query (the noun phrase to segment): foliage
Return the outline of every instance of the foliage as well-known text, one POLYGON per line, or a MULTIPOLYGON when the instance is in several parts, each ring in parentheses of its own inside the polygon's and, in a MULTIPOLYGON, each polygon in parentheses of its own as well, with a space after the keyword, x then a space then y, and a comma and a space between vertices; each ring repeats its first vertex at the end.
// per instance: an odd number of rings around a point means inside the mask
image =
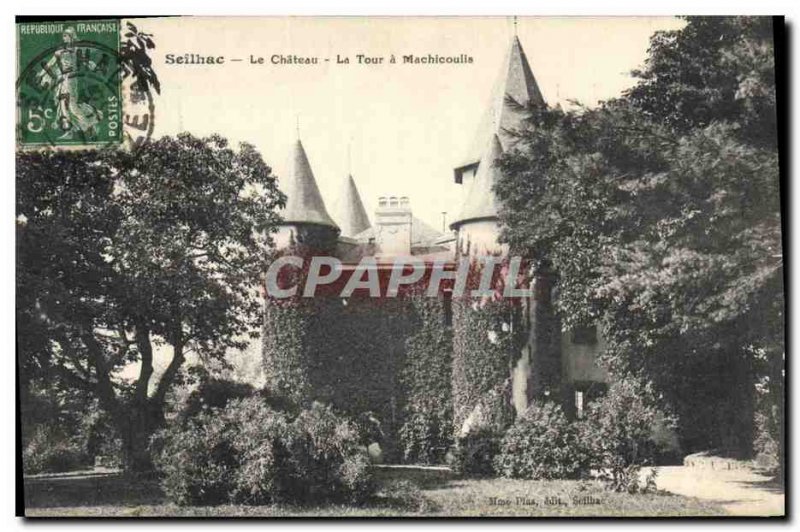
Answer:
POLYGON ((168 498, 173 502, 180 505, 204 505, 221 504, 228 501, 234 486, 237 462, 232 443, 235 431, 230 420, 220 412, 208 411, 199 414, 185 425, 172 424, 156 433, 153 438, 153 458, 156 468, 163 476, 163 489, 168 498))
POLYGON ((781 449, 773 434, 778 432, 769 425, 774 422, 768 413, 760 412, 756 412, 756 438, 754 442, 755 460, 756 465, 768 472, 777 472, 780 465, 781 459, 780 455, 781 449))
POLYGON ((470 428, 463 425, 479 411, 484 426, 495 427, 495 431, 502 430, 512 421, 510 368, 514 357, 514 339, 509 329, 513 318, 513 308, 508 302, 465 298, 453 300, 453 368, 452 381, 454 413, 454 428, 457 433, 468 432, 470 428))
POLYGON ((456 437, 452 461, 450 465, 455 474, 466 477, 485 477, 494 475, 494 461, 500 449, 502 434, 497 428, 481 427, 456 437))
POLYGON ((452 394, 451 385, 452 363, 452 329, 444 323, 443 300, 418 296, 413 299, 415 332, 405 341, 406 357, 401 379, 405 398, 404 421, 399 434, 404 461, 425 464, 442 463, 447 450, 452 444, 452 394))
POLYGON ((294 474, 298 482, 292 495, 292 499, 310 502, 331 500, 356 503, 364 500, 374 489, 368 469, 370 463, 358 444, 359 436, 352 423, 335 415, 331 408, 315 401, 310 408, 301 412, 292 425, 293 432, 290 448, 293 458, 293 465, 297 468, 294 474))
POLYGON ((404 394, 400 380, 405 356, 404 339, 410 334, 406 302, 400 299, 382 300, 355 297, 348 300, 322 296, 292 300, 267 300, 263 339, 263 360, 268 386, 298 403, 308 405, 314 400, 326 402, 356 419, 371 411, 384 437, 379 443, 389 454, 401 423, 404 394))
POLYGON ((75 437, 71 438, 63 433, 63 430, 53 426, 43 425, 37 425, 28 439, 22 451, 23 470, 27 474, 63 472, 78 469, 86 468, 91 466, 91 460, 85 449, 75 437))
POLYGON ((103 465, 116 466, 121 458, 119 439, 108 415, 100 409, 95 398, 83 391, 63 388, 46 382, 40 383, 30 383, 21 390, 21 436, 23 459, 23 468, 26 473, 58 472, 70 469, 91 467, 98 457, 103 457, 103 465))
POLYGON ((132 76, 134 81, 132 86, 133 90, 139 93, 145 93, 151 89, 160 94, 160 82, 153 68, 149 50, 155 49, 155 44, 153 40, 153 35, 140 31, 132 22, 127 22, 120 49, 120 54, 125 77, 132 76))
POLYGON ((140 147, 135 153, 119 150, 87 152, 42 152, 17 154, 17 315, 21 373, 24 380, 45 376, 67 387, 77 387, 95 394, 112 418, 124 442, 128 467, 139 469, 148 467, 145 447, 148 436, 162 422, 166 395, 180 376, 188 352, 193 351, 202 359, 222 358, 227 348, 242 346, 242 336, 256 328, 262 315, 256 288, 268 242, 266 236, 279 220, 274 210, 284 202, 269 168, 252 146, 243 145, 235 152, 219 135, 201 139, 185 134, 163 138, 140 147), (170 353, 172 358, 158 383, 152 383, 154 351, 170 353), (130 363, 140 363, 139 375, 132 384, 112 378, 113 374, 130 363))
POLYGON ((321 321, 312 322, 315 316, 325 315, 318 306, 326 301, 319 298, 310 298, 306 299, 298 299, 295 305, 282 304, 277 301, 266 299, 262 341, 264 371, 268 384, 279 392, 287 395, 297 402, 306 402, 311 393, 311 377, 309 373, 310 361, 314 353, 308 352, 315 347, 308 338, 308 327, 321 321))
MULTIPOLYGON (((746 453, 752 442, 753 385, 756 380, 754 352, 782 365, 784 309, 773 50, 770 19, 741 17, 689 18, 684 29, 655 35, 638 83, 627 93, 592 110, 532 109, 514 150, 510 150, 498 161, 503 171, 495 190, 502 203, 503 237, 513 249, 558 276, 553 298, 566 329, 599 322, 606 342, 605 363, 615 376, 631 372, 652 381, 664 400, 681 418, 681 435, 687 451, 717 447, 739 448, 746 453)), ((781 379, 772 379, 771 386, 781 387, 781 379)))
MULTIPOLYGON (((452 347, 449 328, 444 324, 443 302, 423 297, 410 289, 399 297, 377 299, 355 295, 346 300, 329 295, 267 300, 263 330, 263 360, 266 379, 270 387, 304 405, 318 399, 360 421, 371 438, 363 444, 379 443, 387 460, 430 463, 442 459, 451 440, 450 365, 452 347)), ((303 277, 308 272, 300 271, 297 275, 303 277)))
POLYGON ((503 437, 500 450, 494 462, 494 469, 499 475, 512 478, 541 479, 572 479, 588 473, 589 457, 579 437, 577 427, 569 421, 559 406, 551 402, 541 404, 533 403, 528 408, 507 431, 503 437))
POLYGON ((679 30, 657 32, 651 39, 650 52, 643 69, 633 72, 641 81, 629 91, 627 97, 648 117, 656 120, 665 119, 670 128, 681 132, 723 121, 747 124, 737 132, 747 143, 773 145, 776 133, 775 62, 773 50, 773 29, 770 17, 690 17, 686 26, 679 30))
POLYGON ((160 431, 154 439, 158 468, 163 475, 163 487, 169 499, 179 505, 237 503, 243 504, 344 502, 357 503, 369 497, 374 490, 367 457, 359 445, 359 436, 352 423, 336 415, 330 407, 315 403, 294 418, 289 414, 271 408, 259 397, 231 401, 226 407, 204 410, 182 424, 176 424, 160 431))
POLYGON ((184 420, 194 417, 202 410, 208 408, 224 408, 231 400, 242 399, 255 395, 256 390, 249 384, 204 375, 182 404, 179 413, 179 419, 184 420))
POLYGON ((472 255, 460 255, 458 261, 469 261, 465 295, 453 299, 453 343, 452 382, 454 413, 454 429, 459 438, 476 429, 487 429, 492 432, 502 433, 513 421, 511 369, 520 355, 523 338, 520 322, 520 308, 518 299, 504 298, 504 286, 503 269, 495 268, 489 284, 491 295, 474 296, 471 291, 479 288, 485 267, 472 255))
POLYGON ((653 427, 670 419, 657 405, 657 398, 650 383, 645 383, 633 378, 622 378, 610 385, 607 395, 589 405, 586 420, 580 424, 580 438, 588 451, 593 467, 599 470, 600 477, 611 490, 632 493, 651 489, 654 477, 642 484, 639 473, 643 466, 652 465, 657 452, 657 445, 653 438, 653 427))

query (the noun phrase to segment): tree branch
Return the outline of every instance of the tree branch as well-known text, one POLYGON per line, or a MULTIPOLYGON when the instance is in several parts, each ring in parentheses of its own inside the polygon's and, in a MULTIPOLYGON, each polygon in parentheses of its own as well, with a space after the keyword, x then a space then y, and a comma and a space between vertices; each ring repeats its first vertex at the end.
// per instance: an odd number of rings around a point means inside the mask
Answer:
POLYGON ((156 404, 161 404, 164 402, 166 395, 174 381, 180 368, 185 361, 184 344, 179 340, 173 347, 173 357, 165 371, 161 377, 157 386, 156 391, 151 400, 156 404))
POLYGON ((106 410, 113 415, 116 420, 120 422, 121 410, 112 383, 109 370, 104 357, 102 348, 91 332, 82 332, 81 338, 88 351, 90 361, 95 368, 97 378, 96 389, 100 400, 106 410))
POLYGON ((141 358, 141 367, 135 390, 135 400, 141 403, 146 402, 148 389, 150 380, 154 371, 153 364, 153 353, 149 330, 140 322, 136 323, 135 338, 136 342, 141 358))

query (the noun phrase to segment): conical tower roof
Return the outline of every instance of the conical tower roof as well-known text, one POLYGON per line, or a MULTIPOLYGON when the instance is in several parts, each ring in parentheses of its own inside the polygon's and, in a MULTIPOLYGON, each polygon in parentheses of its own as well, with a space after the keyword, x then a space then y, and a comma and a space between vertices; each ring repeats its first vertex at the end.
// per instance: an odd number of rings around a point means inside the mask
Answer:
POLYGON ((480 123, 474 139, 467 152, 455 170, 456 181, 461 183, 461 175, 464 170, 478 163, 483 155, 482 151, 491 137, 497 134, 504 149, 509 149, 512 139, 508 132, 519 128, 525 115, 523 108, 531 103, 544 106, 545 102, 518 37, 514 36, 502 70, 494 86, 489 105, 480 123))
POLYGON ((336 224, 328 214, 302 143, 298 138, 293 148, 288 165, 289 169, 288 178, 279 186, 287 196, 287 203, 281 214, 286 224, 302 223, 323 225, 338 228, 336 224))
POLYGON ((495 165, 495 160, 502 156, 503 150, 498 135, 493 135, 490 140, 481 158, 476 175, 472 182, 461 210, 450 226, 452 230, 469 220, 498 218, 498 203, 493 189, 500 171, 495 165))
POLYGON ((344 188, 333 209, 334 216, 340 227, 342 236, 353 237, 367 229, 371 226, 370 222, 352 175, 348 175, 346 181, 344 188))

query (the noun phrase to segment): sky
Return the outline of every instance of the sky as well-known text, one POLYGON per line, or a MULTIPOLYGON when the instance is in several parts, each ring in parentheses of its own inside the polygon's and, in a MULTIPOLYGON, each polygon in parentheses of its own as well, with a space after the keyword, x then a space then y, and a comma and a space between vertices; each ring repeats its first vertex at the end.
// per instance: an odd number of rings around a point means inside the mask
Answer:
MULTIPOLYGON (((453 180, 453 167, 461 161, 474 136, 515 30, 512 17, 398 17, 356 18, 255 17, 219 18, 184 17, 134 20, 140 30, 152 34, 157 47, 153 51, 154 67, 163 88, 155 100, 155 137, 187 131, 199 136, 218 132, 235 143, 245 141, 255 145, 278 176, 286 175, 289 151, 299 131, 329 213, 350 172, 353 176, 371 220, 380 195, 409 196, 413 213, 438 229, 442 227, 442 211, 449 220, 459 212, 462 189, 453 180), (402 64, 402 54, 472 56, 472 64, 414 65, 402 64), (225 56, 223 65, 167 64, 167 54, 179 56, 186 54, 225 56), (272 54, 319 57, 319 65, 272 65, 272 54), (384 58, 383 64, 358 64, 356 54, 384 58), (251 64, 250 57, 264 57, 264 64, 251 64), (350 64, 337 64, 337 56, 350 58, 350 64), (399 59, 396 65, 387 63, 392 53, 399 59)), ((628 73, 643 64, 650 38, 655 31, 682 27, 682 21, 669 17, 519 17, 515 28, 545 100, 551 105, 576 100, 588 105, 618 95, 636 81, 628 73)))

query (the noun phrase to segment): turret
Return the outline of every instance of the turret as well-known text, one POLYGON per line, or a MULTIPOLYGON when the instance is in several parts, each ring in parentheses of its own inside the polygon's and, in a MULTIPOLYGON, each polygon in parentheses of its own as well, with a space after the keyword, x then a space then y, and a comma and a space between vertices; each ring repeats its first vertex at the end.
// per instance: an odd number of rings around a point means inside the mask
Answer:
POLYGON ((457 231, 457 249, 460 254, 483 255, 507 251, 497 242, 499 235, 498 212, 498 202, 493 189, 500 171, 495 164, 496 160, 502 155, 502 149, 498 135, 493 135, 490 139, 485 151, 481 158, 475 177, 471 181, 468 191, 460 212, 451 224, 450 228, 457 231))
POLYGON ((525 115, 524 108, 531 104, 544 106, 545 102, 534 76, 518 37, 514 36, 502 70, 494 85, 489 103, 470 146, 454 170, 455 182, 468 186, 470 181, 476 174, 477 167, 484 153, 485 146, 492 136, 498 135, 503 150, 508 150, 514 142, 510 132, 520 128, 525 115))
POLYGON ((317 250, 332 250, 340 229, 329 215, 321 195, 302 142, 298 139, 294 145, 288 164, 289 172, 286 179, 278 185, 287 196, 287 203, 281 214, 283 221, 274 237, 276 245, 279 249, 298 244, 302 244, 317 250))
POLYGON ((457 249, 460 254, 484 254, 508 251, 499 244, 498 203, 493 188, 499 174, 495 164, 497 158, 513 146, 514 140, 512 132, 521 128, 525 115, 525 108, 530 105, 545 106, 544 101, 518 37, 514 36, 503 67, 493 89, 490 102, 468 151, 454 170, 455 181, 464 187, 463 204, 459 214, 449 226, 457 232, 457 249))
POLYGON ((344 188, 333 209, 334 216, 341 230, 341 236, 348 237, 353 237, 369 228, 371 224, 352 175, 348 175, 345 184, 344 188))

